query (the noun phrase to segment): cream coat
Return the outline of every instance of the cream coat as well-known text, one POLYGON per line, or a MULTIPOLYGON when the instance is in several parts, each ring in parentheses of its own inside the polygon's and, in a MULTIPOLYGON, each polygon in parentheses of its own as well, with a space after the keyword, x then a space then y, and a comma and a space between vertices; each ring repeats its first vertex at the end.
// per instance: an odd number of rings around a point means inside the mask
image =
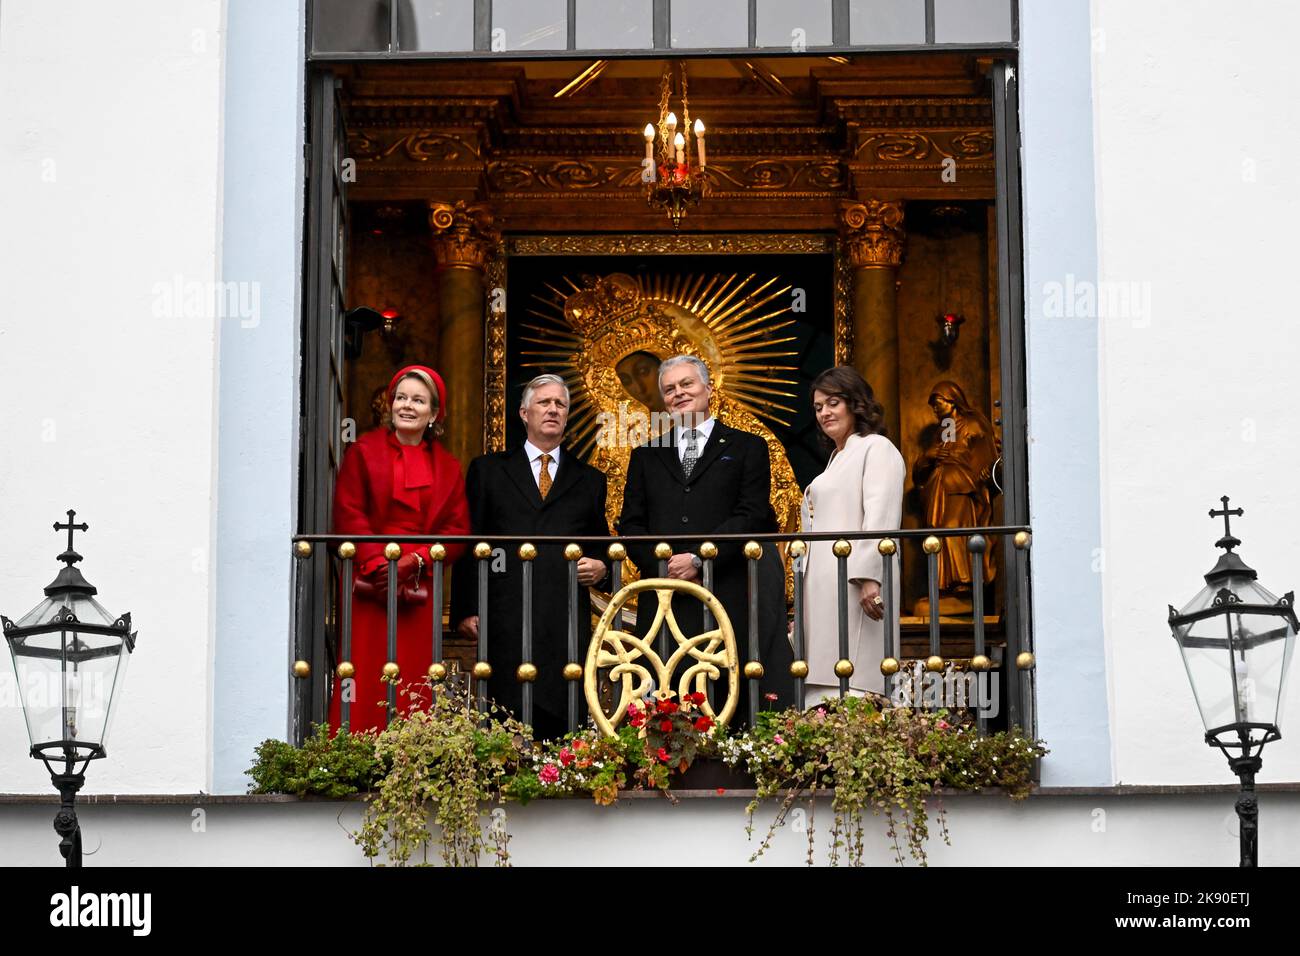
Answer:
MULTIPOLYGON (((842 452, 835 453, 824 471, 807 487, 802 508, 802 528, 806 531, 847 532, 899 529, 906 467, 902 457, 889 438, 873 435, 850 435, 842 452)), ((805 567, 803 608, 809 684, 839 685, 833 667, 839 658, 838 629, 837 561, 832 551, 833 541, 810 542, 805 567)), ((855 667, 849 684, 854 690, 882 692, 883 622, 870 620, 859 605, 860 586, 848 584, 848 655, 855 667)), ((857 540, 848 559, 848 581, 882 580, 882 559, 873 540, 857 540)), ((900 575, 895 565, 892 599, 886 595, 897 621, 900 575)), ((893 646, 897 654, 899 636, 896 622, 893 646)))

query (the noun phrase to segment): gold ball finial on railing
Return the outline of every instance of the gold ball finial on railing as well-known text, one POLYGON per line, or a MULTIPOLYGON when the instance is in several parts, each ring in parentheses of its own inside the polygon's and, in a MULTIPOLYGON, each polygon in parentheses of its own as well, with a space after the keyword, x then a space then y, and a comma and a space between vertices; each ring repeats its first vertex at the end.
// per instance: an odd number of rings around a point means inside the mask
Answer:
POLYGON ((837 557, 846 557, 850 555, 852 551, 852 546, 850 542, 844 539, 839 539, 834 542, 832 549, 833 554, 837 557))
POLYGON ((1026 531, 1018 531, 1014 537, 1014 544, 1017 549, 1023 550, 1028 549, 1031 543, 1031 534, 1026 531))
POLYGON ((976 671, 986 671, 990 669, 992 665, 991 659, 981 653, 972 657, 970 663, 971 668, 976 671))
POLYGON ((878 552, 882 555, 894 555, 897 550, 897 544, 893 538, 881 538, 877 545, 878 552))
POLYGON ((942 546, 940 540, 937 536, 931 535, 925 538, 922 545, 924 553, 928 554, 937 554, 942 546))
POLYGON ((294 547, 294 552, 297 557, 302 558, 307 558, 311 556, 313 552, 313 547, 311 542, 307 541, 296 541, 294 547))
POLYGON ((806 678, 809 672, 809 666, 806 660, 797 660, 791 663, 789 670, 791 676, 797 679, 802 679, 806 678))
POLYGON ((310 662, 304 660, 296 660, 293 665, 293 673, 295 677, 301 679, 309 677, 311 672, 310 662))
POLYGON ((400 674, 400 666, 395 662, 389 661, 384 664, 382 670, 383 676, 391 681, 399 678, 400 674))
POLYGON ((572 681, 576 681, 582 679, 583 675, 583 669, 581 665, 574 662, 570 662, 563 667, 563 676, 565 680, 572 681))
POLYGON ((429 556, 432 561, 438 562, 446 560, 446 547, 440 543, 436 543, 429 548, 429 556))
POLYGON ((616 542, 609 545, 607 551, 607 555, 611 561, 621 561, 625 560, 627 555, 625 545, 616 542))
POLYGON ((744 554, 747 559, 756 560, 761 559, 763 551, 762 547, 758 542, 750 541, 744 545, 744 554))
POLYGON ((385 559, 394 560, 399 559, 402 555, 402 550, 400 545, 395 542, 391 542, 385 545, 384 552, 385 559))
POLYGON ((898 673, 901 667, 900 663, 897 658, 891 657, 887 657, 882 660, 880 667, 882 675, 891 676, 898 673))
POLYGON ((1027 651, 1023 651, 1018 654, 1016 660, 1017 667, 1021 670, 1028 670, 1034 668, 1036 663, 1034 653, 1027 651))
POLYGON ((764 668, 760 661, 749 661, 744 666, 744 673, 745 677, 751 680, 760 680, 764 675, 764 668))
POLYGON ((666 560, 672 557, 673 552, 671 546, 665 542, 661 542, 655 546, 654 553, 655 558, 661 560, 666 560))
POLYGON ((848 659, 839 659, 834 666, 835 674, 841 678, 847 678, 852 676, 854 672, 854 665, 852 661, 848 659))
POLYGON ((445 679, 447 672, 446 666, 441 662, 435 662, 429 666, 427 673, 430 679, 436 682, 445 679))
POLYGON ((337 665, 336 672, 337 676, 341 679, 349 679, 354 677, 355 673, 355 667, 353 663, 349 661, 342 661, 337 665))
POLYGON ((705 541, 700 545, 699 552, 700 559, 707 560, 716 559, 718 552, 716 544, 710 541, 705 541))
POLYGON ((341 559, 351 559, 355 557, 356 551, 355 544, 351 542, 344 542, 339 545, 337 553, 341 559))
POLYGON ((473 667, 473 675, 476 679, 483 680, 487 680, 491 678, 492 674, 492 668, 489 662, 483 661, 477 661, 473 667))
POLYGON ((567 544, 564 550, 564 556, 567 561, 577 561, 583 557, 583 552, 581 547, 575 543, 567 544))
POLYGON ((533 561, 537 556, 537 548, 532 544, 527 542, 520 545, 518 552, 519 558, 524 561, 533 561))
POLYGON ((492 553, 492 548, 490 544, 486 542, 478 542, 475 546, 473 551, 474 557, 481 560, 489 558, 492 553))
POLYGON ((538 675, 538 668, 533 664, 529 662, 524 662, 519 665, 516 672, 516 678, 521 683, 526 683, 535 681, 538 675))
POLYGON ((788 552, 791 557, 801 557, 805 555, 807 550, 807 546, 805 542, 801 540, 794 540, 789 544, 788 552))
POLYGON ((945 668, 945 663, 943 658, 939 655, 933 655, 928 657, 925 663, 926 670, 930 672, 939 673, 943 672, 945 668))

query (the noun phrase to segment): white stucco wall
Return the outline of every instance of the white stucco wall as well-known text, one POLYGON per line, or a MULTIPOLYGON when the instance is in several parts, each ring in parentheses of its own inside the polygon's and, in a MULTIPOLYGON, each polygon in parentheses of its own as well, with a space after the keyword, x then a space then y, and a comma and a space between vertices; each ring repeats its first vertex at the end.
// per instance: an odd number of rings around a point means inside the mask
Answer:
MULTIPOLYGON (((1194 594, 1219 553, 1213 546, 1224 525, 1206 515, 1226 493, 1246 514, 1232 523, 1244 558, 1277 595, 1300 586, 1300 510, 1294 477, 1300 464, 1295 392, 1300 345, 1292 314, 1299 198, 1290 164, 1300 150, 1293 39, 1300 31, 1300 6, 1261 1, 1226 5, 1094 0, 1093 27, 1096 190, 1100 279, 1117 290, 1133 288, 1147 305, 1099 321, 1104 565, 1103 580, 1116 778, 1123 782, 1165 783, 1228 780, 1225 759, 1200 741, 1200 721, 1165 620, 1167 604, 1181 605, 1194 594)), ((1261 781, 1300 780, 1300 734, 1286 732, 1300 717, 1300 682, 1293 673, 1281 741, 1266 748, 1261 781)))
MULTIPOLYGON (((6 0, 0 8, 0 416, 0 611, 15 619, 35 605, 60 566, 53 560, 67 539, 50 528, 71 507, 91 526, 77 541, 85 573, 110 611, 132 611, 140 639, 110 740, 111 758, 92 768, 86 791, 167 792, 209 789, 215 363, 218 318, 210 304, 166 301, 178 282, 185 293, 210 292, 219 275, 222 3, 218 0, 136 0, 129 7, 92 0, 6 0)), ((7 660, 0 671, 0 790, 47 792, 50 786, 45 770, 27 756, 27 739, 7 660)))
MULTIPOLYGON (((948 796, 945 801, 951 845, 945 845, 932 807, 927 852, 930 866, 1235 866, 1240 857, 1232 793, 1197 794, 1041 796, 1015 804, 1002 794, 948 796)), ((358 802, 257 803, 213 804, 200 801, 167 805, 79 805, 87 866, 364 866, 368 863, 348 834, 359 829, 364 805, 358 802)), ((505 807, 511 861, 514 866, 627 866, 629 860, 683 860, 694 866, 745 866, 775 815, 779 803, 767 801, 754 816, 754 839, 746 838, 745 799, 704 797, 673 804, 657 796, 648 795, 600 808, 585 800, 546 800, 505 807)), ((0 840, 10 866, 59 866, 58 839, 49 825, 56 805, 0 805, 0 840)), ((1261 866, 1294 866, 1300 862, 1300 793, 1261 793, 1259 859, 1261 866)), ((806 866, 808 814, 793 813, 755 867, 806 866)), ((864 864, 873 867, 897 866, 883 818, 864 818, 864 864)), ((824 798, 812 817, 817 865, 826 865, 831 812, 824 798)))

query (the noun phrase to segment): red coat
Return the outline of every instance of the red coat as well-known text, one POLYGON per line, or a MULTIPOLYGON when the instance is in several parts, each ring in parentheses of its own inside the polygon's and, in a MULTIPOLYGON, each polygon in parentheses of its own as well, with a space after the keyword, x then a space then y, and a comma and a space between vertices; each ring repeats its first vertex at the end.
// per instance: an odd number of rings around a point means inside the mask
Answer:
MULTIPOLYGON (((438 443, 404 452, 393 431, 379 429, 364 433, 346 452, 338 475, 333 508, 333 529, 336 534, 383 534, 402 544, 402 535, 470 534, 470 523, 463 479, 458 461, 438 443), (419 508, 412 508, 394 496, 394 472, 399 456, 421 453, 433 474, 431 483, 407 491, 408 502, 418 500, 419 508)), ((383 728, 388 685, 381 680, 383 666, 387 661, 387 599, 353 587, 351 661, 355 668, 355 696, 351 699, 350 721, 351 729, 383 728)), ((442 608, 433 609, 428 544, 417 547, 426 564, 421 582, 429 596, 422 601, 398 600, 397 655, 403 686, 423 680, 432 661, 432 616, 442 608)), ((384 543, 358 543, 354 564, 354 580, 385 564, 384 543)), ((336 681, 330 712, 330 725, 339 726, 342 682, 336 681)), ((462 543, 445 545, 447 567, 466 549, 462 543)), ((417 546, 403 544, 403 554, 415 550, 417 546)))

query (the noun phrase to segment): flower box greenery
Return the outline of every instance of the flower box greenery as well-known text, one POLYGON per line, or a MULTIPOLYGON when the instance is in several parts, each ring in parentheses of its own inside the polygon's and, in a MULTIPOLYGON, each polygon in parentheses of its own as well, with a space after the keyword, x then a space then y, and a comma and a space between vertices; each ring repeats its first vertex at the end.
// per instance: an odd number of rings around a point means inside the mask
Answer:
MULTIPOLYGON (((705 784, 723 791, 743 783, 758 793, 748 806, 750 836, 755 812, 763 799, 780 799, 777 813, 751 860, 759 858, 798 801, 807 797, 811 814, 818 796, 831 797, 830 863, 863 864, 863 812, 883 815, 900 864, 907 853, 923 865, 929 830, 929 801, 943 790, 1001 789, 1020 800, 1031 790, 1033 765, 1047 750, 1018 732, 982 736, 949 714, 882 706, 875 700, 851 697, 811 709, 762 712, 755 728, 731 737, 700 709, 704 695, 663 692, 634 706, 614 737, 589 727, 557 741, 533 741, 529 728, 494 707, 480 715, 473 700, 447 688, 435 693, 425 684, 400 693, 415 702, 379 733, 336 733, 319 726, 301 749, 272 739, 258 746, 251 792, 280 792, 336 798, 370 790, 361 828, 352 837, 372 861, 384 854, 390 864, 428 863, 432 845, 446 865, 476 865, 486 851, 502 866, 510 862, 504 803, 548 797, 588 796, 600 805, 610 805, 629 789, 657 790, 676 803, 672 790, 699 787, 691 778, 728 771, 730 787, 705 784)), ((945 842, 948 838, 941 801, 936 801, 938 822, 945 842)), ((814 860, 814 829, 808 826, 809 862, 814 860)))

